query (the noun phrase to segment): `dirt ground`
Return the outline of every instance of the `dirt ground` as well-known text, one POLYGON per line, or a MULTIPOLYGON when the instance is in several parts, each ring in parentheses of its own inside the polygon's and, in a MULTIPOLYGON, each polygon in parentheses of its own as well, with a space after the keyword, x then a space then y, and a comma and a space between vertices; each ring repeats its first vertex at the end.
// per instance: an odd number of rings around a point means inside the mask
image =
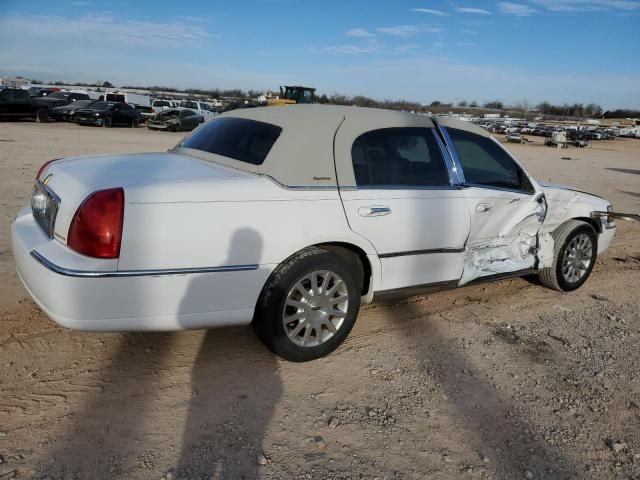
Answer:
MULTIPOLYGON (((23 122, 0 125, 0 478, 73 479, 476 479, 640 479, 640 224, 621 222, 613 245, 598 262, 587 284, 572 294, 561 294, 520 278, 366 307, 346 343, 329 357, 307 364, 286 363, 268 352, 248 328, 156 334, 104 334, 73 332, 56 326, 29 300, 16 275, 10 245, 10 224, 17 211, 27 204, 36 171, 45 160, 68 155, 163 150, 175 144, 182 135, 138 129, 109 129, 23 122)), ((537 178, 575 186, 610 198, 618 211, 640 212, 640 140, 601 141, 586 149, 544 148, 536 138, 530 145, 508 145, 537 178)))

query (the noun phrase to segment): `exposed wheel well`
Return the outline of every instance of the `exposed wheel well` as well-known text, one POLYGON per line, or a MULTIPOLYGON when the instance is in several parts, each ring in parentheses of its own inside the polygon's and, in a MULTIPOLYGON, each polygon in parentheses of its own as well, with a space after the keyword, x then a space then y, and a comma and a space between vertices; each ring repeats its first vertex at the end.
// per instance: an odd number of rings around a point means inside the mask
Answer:
POLYGON ((362 273, 362 295, 366 294, 369 290, 371 282, 372 268, 366 253, 362 249, 353 244, 341 242, 332 242, 328 243, 318 244, 314 246, 326 248, 352 262, 357 262, 358 266, 362 273))

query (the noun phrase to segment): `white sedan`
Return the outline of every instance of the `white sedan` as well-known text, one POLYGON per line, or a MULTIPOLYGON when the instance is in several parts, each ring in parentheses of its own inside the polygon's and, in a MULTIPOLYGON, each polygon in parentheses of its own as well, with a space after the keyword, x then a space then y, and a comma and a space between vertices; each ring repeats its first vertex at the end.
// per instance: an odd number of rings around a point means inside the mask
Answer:
POLYGON ((278 355, 297 362, 325 356, 341 344, 353 326, 361 305, 386 296, 444 289, 510 276, 538 274, 543 285, 562 291, 572 291, 586 282, 598 254, 608 247, 616 230, 610 203, 595 195, 535 181, 504 148, 485 131, 467 122, 375 109, 311 105, 235 110, 204 124, 169 152, 68 158, 47 162, 39 171, 30 206, 19 213, 12 227, 13 249, 19 274, 30 295, 53 320, 68 328, 99 331, 174 330, 253 324, 258 335, 278 355))

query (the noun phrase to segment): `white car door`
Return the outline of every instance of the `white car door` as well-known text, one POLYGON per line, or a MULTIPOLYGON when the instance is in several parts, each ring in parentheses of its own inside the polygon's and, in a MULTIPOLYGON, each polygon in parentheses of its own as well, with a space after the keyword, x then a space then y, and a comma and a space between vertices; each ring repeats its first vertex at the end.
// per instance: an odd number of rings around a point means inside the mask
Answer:
POLYGON ((455 186, 450 174, 449 159, 433 128, 415 127, 384 128, 371 130, 357 136, 357 126, 349 125, 347 119, 336 135, 336 161, 351 168, 351 179, 339 177, 340 193, 350 228, 370 241, 378 252, 382 269, 382 278, 379 290, 386 291, 445 282, 457 283, 463 271, 464 249, 470 226, 469 212, 464 192, 455 186))
POLYGON ((539 248, 538 233, 546 214, 546 203, 543 194, 506 150, 493 138, 466 130, 445 127, 441 128, 453 153, 454 161, 460 166, 462 181, 471 216, 471 225, 461 285, 481 277, 524 271, 536 268, 538 259, 537 255, 539 248))

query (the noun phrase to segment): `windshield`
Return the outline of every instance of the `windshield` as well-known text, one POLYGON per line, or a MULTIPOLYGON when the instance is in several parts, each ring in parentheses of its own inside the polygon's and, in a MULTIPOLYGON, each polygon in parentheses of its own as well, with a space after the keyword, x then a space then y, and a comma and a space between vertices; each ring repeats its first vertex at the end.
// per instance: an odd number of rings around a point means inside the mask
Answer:
POLYGON ((92 104, 95 100, 78 100, 69 105, 69 108, 75 108, 73 109, 81 108, 85 108, 92 104))
POLYGON ((182 102, 181 106, 187 108, 198 109, 198 105, 197 102, 193 102, 185 101, 187 102, 182 102))
POLYGON ((106 110, 110 109, 114 104, 115 106, 115 102, 110 102, 98 101, 91 105, 91 108, 98 110, 106 110))
POLYGON ((173 117, 178 116, 178 115, 180 111, 178 110, 172 109, 170 110, 166 110, 157 115, 159 116, 157 117, 173 117))

